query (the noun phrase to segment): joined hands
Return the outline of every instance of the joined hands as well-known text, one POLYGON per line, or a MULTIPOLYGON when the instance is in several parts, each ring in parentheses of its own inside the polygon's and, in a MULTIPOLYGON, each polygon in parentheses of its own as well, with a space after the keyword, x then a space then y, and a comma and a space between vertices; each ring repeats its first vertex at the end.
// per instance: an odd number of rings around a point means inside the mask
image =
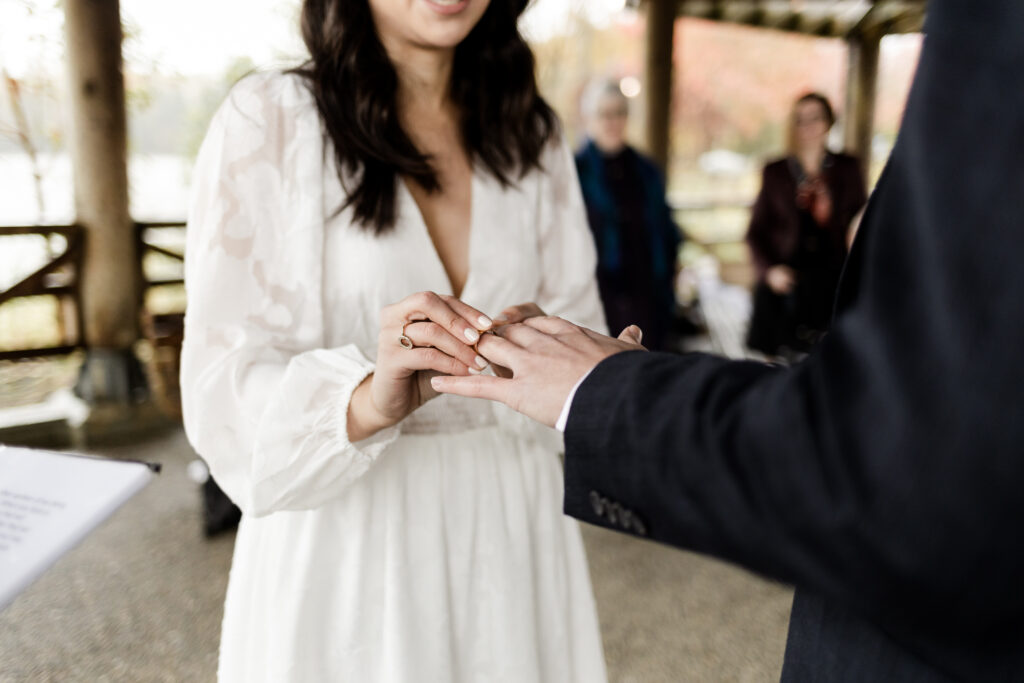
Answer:
POLYGON ((555 424, 565 401, 575 384, 603 359, 621 351, 640 350, 641 330, 631 325, 616 340, 555 317, 548 317, 534 302, 509 307, 493 320, 453 296, 422 291, 382 310, 376 369, 354 390, 348 411, 347 429, 350 441, 359 441, 396 424, 440 392, 498 401, 550 427, 555 424), (480 374, 490 365, 497 376, 480 374))
POLYGON ((432 386, 437 392, 498 401, 529 417, 548 426, 555 426, 567 398, 575 385, 605 358, 624 351, 645 350, 641 344, 642 333, 637 326, 628 326, 616 340, 556 317, 538 316, 496 327, 491 334, 484 335, 477 345, 479 353, 501 369, 498 376, 436 376, 431 379, 432 386))

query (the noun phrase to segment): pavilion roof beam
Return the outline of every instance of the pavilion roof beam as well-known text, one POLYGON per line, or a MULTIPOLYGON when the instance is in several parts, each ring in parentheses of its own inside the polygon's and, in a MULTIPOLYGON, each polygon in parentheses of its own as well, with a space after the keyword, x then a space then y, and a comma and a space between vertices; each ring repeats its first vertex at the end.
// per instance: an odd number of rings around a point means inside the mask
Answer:
POLYGON ((894 2, 875 2, 858 22, 847 31, 847 37, 858 35, 882 35, 902 33, 913 33, 920 32, 923 27, 925 12, 925 2, 892 1, 894 2))
POLYGON ((677 15, 826 37, 845 37, 868 32, 900 33, 921 31, 925 8, 925 0, 877 0, 872 4, 847 0, 823 0, 819 2, 799 4, 784 0, 677 0, 677 15))
POLYGON ((895 14, 889 21, 889 25, 887 29, 888 34, 920 33, 923 29, 924 19, 924 15, 923 11, 908 8, 895 14))
POLYGON ((786 31, 830 36, 843 35, 836 30, 841 26, 827 13, 816 12, 810 13, 795 10, 788 3, 770 2, 748 0, 739 2, 719 0, 685 0, 679 6, 679 15, 700 18, 708 20, 781 30, 786 31))
POLYGON ((823 20, 818 22, 816 26, 812 26, 807 32, 816 36, 825 37, 833 37, 837 35, 837 23, 835 19, 831 17, 828 17, 823 20))

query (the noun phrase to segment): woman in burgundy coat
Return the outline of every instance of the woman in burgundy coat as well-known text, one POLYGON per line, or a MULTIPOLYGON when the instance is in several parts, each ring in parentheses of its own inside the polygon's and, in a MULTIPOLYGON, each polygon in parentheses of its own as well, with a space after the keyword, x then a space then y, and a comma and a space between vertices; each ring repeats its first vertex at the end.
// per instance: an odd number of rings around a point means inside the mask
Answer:
POLYGON ((826 146, 828 134, 835 121, 832 107, 824 96, 812 92, 796 100, 791 118, 789 134, 789 156, 765 166, 762 188, 754 206, 747 238, 759 276, 754 295, 754 304, 748 339, 749 347, 771 356, 790 356, 808 351, 828 329, 835 291, 846 256, 852 222, 867 201, 860 163, 856 157, 830 152, 826 146))

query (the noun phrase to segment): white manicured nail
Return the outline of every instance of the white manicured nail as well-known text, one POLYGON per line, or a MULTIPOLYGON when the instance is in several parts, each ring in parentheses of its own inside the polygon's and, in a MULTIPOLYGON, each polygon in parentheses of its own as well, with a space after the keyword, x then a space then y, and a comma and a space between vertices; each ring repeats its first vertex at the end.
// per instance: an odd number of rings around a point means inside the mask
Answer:
POLYGON ((431 378, 431 384, 434 390, 439 390, 442 385, 443 381, 440 377, 431 378))
POLYGON ((476 330, 472 329, 466 329, 464 333, 466 338, 472 343, 476 343, 480 339, 480 335, 476 330))
POLYGON ((475 356, 475 362, 480 369, 485 369, 488 367, 489 363, 487 360, 480 356, 475 356))
POLYGON ((496 317, 495 320, 499 322, 506 322, 510 319, 507 315, 503 314, 496 317))
POLYGON ((480 327, 485 329, 491 327, 493 323, 488 317, 484 316, 480 316, 478 319, 478 323, 480 327))
POLYGON ((472 367, 468 367, 467 369, 470 375, 478 375, 482 374, 481 370, 477 370, 477 369, 472 367))

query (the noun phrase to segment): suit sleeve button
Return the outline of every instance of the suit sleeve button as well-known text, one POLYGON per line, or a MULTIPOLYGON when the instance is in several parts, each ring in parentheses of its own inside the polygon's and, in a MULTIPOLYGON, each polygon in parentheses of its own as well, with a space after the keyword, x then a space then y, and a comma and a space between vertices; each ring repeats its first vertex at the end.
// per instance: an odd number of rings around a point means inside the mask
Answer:
POLYGON ((625 509, 621 512, 619 521, 622 528, 628 531, 633 528, 634 515, 629 509, 625 509))
POLYGON ((640 536, 647 536, 647 531, 646 527, 642 521, 640 520, 638 516, 634 515, 632 517, 632 527, 636 534, 640 536))
POLYGON ((610 523, 614 525, 618 525, 619 521, 622 517, 622 506, 616 502, 612 502, 608 505, 607 512, 607 518, 610 523))

